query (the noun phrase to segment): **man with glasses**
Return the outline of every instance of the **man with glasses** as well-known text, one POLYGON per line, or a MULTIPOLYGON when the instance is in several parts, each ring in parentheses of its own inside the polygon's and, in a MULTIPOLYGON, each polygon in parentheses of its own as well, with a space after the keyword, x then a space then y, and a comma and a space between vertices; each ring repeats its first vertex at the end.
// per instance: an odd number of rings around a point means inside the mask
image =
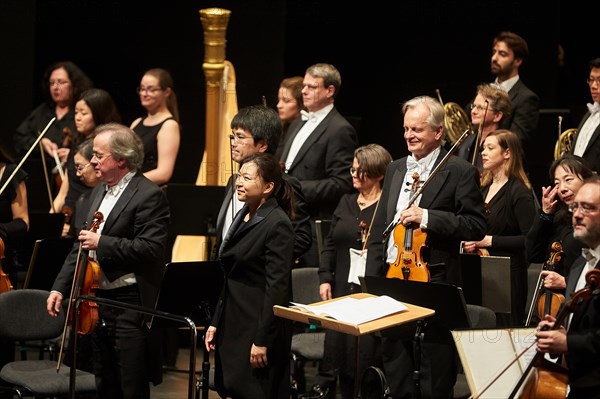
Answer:
POLYGON ((304 105, 308 111, 301 111, 302 117, 295 120, 290 124, 285 137, 277 153, 280 160, 284 163, 287 174, 296 177, 302 185, 302 190, 310 209, 311 224, 313 229, 313 245, 302 261, 304 266, 319 266, 316 235, 315 220, 331 219, 332 214, 343 194, 352 192, 352 181, 348 171, 352 164, 354 151, 358 145, 356 130, 335 108, 334 103, 341 86, 341 77, 339 72, 333 65, 320 63, 310 66, 306 71, 303 82, 302 94, 304 105))
MULTIPOLYGON (((79 225, 78 238, 54 283, 47 301, 47 310, 51 316, 57 316, 63 309, 60 304, 69 297, 74 272, 80 248, 98 263, 100 271, 96 296, 151 309, 155 308, 164 270, 168 225, 171 217, 165 192, 142 174, 140 169, 143 161, 143 145, 141 139, 128 127, 113 122, 97 128, 93 143, 93 156, 90 162, 102 184, 98 184, 91 193, 86 205, 82 208, 89 226, 97 211, 103 214, 103 220, 96 232, 79 225)), ((160 358, 151 356, 148 350, 149 318, 132 310, 120 310, 100 304, 98 308, 99 320, 92 334, 93 360, 98 398, 150 398, 149 380, 157 384, 162 380, 160 358)))
MULTIPOLYGON (((600 398, 600 298, 597 292, 592 292, 591 297, 573 308, 573 314, 569 316, 560 328, 554 329, 555 318, 548 315, 538 326, 537 337, 537 347, 538 351, 555 355, 565 354, 569 386, 568 399, 586 398, 587 399, 600 398), (546 326, 553 329, 546 331, 541 330, 546 326)), ((573 263, 568 276, 566 294, 567 299, 571 298, 573 294, 585 288, 588 283, 586 276, 589 271, 600 267, 600 177, 596 175, 587 179, 576 194, 574 202, 568 207, 571 212, 574 231, 573 236, 588 246, 582 250, 582 256, 573 263)))
MULTIPOLYGON (((231 156, 233 161, 239 164, 247 157, 259 152, 274 154, 278 144, 282 129, 282 123, 276 111, 261 105, 257 105, 241 108, 231 121, 232 133, 230 137, 231 143, 231 156)), ((284 174, 284 178, 293 186, 295 198, 295 217, 292 223, 294 230, 294 245, 294 259, 298 258, 308 250, 312 243, 312 237, 307 208, 299 181, 294 177, 284 174)), ((238 200, 235 188, 235 175, 228 180, 226 195, 218 215, 216 227, 218 240, 224 239, 235 215, 245 203, 238 200)), ((217 245, 212 252, 212 257, 216 258, 217 245)))
POLYGON ((584 115, 578 127, 574 143, 573 142, 572 153, 582 157, 588 164, 592 170, 600 174, 600 58, 594 58, 590 63, 590 72, 588 82, 593 103, 587 103, 588 110, 584 115))

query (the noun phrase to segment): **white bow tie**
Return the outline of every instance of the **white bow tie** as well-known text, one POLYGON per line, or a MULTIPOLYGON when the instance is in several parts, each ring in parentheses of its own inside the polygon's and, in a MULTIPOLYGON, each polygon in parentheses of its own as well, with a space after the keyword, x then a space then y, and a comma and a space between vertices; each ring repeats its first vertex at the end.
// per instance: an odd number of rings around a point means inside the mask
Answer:
POLYGON ((588 103, 587 106, 589 111, 592 115, 596 113, 600 112, 600 104, 596 102, 592 103, 594 104, 588 103))
POLYGON ((301 110, 301 117, 303 121, 307 121, 316 122, 317 118, 316 114, 314 112, 310 112, 303 110, 301 110))
POLYGON ((117 196, 121 189, 121 185, 117 184, 111 187, 107 186, 106 187, 106 191, 108 195, 117 196))
POLYGON ((411 172, 416 170, 420 172, 421 168, 421 166, 415 158, 411 155, 410 154, 407 158, 407 170, 411 172))
POLYGON ((598 259, 596 257, 589 248, 582 248, 582 255, 591 266, 595 266, 598 259))

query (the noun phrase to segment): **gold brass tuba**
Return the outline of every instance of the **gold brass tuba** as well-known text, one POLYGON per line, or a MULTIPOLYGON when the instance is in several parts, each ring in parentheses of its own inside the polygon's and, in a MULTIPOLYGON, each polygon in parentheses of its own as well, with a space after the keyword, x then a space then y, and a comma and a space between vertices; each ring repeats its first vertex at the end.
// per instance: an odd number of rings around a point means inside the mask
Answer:
POLYGON ((555 145, 554 154, 554 158, 555 160, 559 158, 565 154, 572 152, 574 140, 577 133, 577 128, 570 128, 561 133, 555 145))
POLYGON ((435 89, 440 103, 444 105, 445 115, 444 122, 447 138, 453 145, 458 140, 465 130, 469 129, 469 134, 473 134, 474 130, 467 113, 456 103, 452 102, 444 103, 441 98, 439 90, 435 89))

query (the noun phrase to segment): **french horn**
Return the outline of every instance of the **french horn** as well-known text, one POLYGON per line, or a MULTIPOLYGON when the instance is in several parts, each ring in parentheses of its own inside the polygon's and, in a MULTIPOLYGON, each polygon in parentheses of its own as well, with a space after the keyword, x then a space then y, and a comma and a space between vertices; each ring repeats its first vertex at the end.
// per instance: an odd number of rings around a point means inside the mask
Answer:
POLYGON ((574 140, 577 133, 577 128, 570 128, 561 133, 555 145, 554 154, 554 158, 555 160, 559 158, 565 154, 572 152, 574 140))
POLYGON ((451 102, 444 103, 445 114, 444 123, 447 134, 447 138, 453 145, 457 141, 464 132, 468 130, 470 135, 474 133, 474 129, 467 114, 457 103, 451 102))

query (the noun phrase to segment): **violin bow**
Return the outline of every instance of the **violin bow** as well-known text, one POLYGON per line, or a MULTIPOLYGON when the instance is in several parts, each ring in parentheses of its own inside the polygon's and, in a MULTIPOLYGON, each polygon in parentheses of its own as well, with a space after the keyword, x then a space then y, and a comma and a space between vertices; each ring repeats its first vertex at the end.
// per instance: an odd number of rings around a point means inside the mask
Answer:
MULTIPOLYGON (((467 128, 462 134, 451 148, 440 162, 436 165, 427 178, 419 187, 414 193, 410 199, 408 203, 407 208, 411 206, 426 187, 431 180, 447 162, 454 153, 458 148, 464 141, 469 134, 469 129, 467 128)), ((387 237, 399 222, 399 220, 393 220, 386 228, 383 233, 383 238, 387 237)))
POLYGON ((12 173, 8 178, 5 183, 0 190, 0 196, 4 191, 9 183, 21 167, 33 150, 41 140, 48 130, 52 124, 56 119, 54 116, 48 123, 42 132, 39 134, 37 138, 12 173))

